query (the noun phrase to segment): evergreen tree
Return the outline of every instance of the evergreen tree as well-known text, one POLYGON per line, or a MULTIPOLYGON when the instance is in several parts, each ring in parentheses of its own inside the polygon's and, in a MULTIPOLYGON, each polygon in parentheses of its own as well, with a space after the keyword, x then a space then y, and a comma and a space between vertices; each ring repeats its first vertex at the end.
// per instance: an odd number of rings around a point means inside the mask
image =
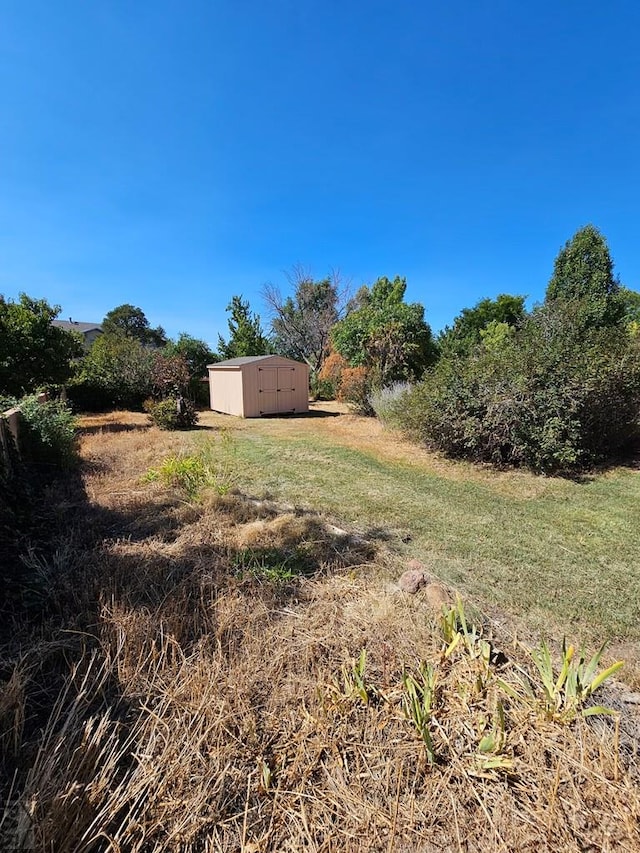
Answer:
POLYGON ((234 295, 226 310, 231 315, 228 321, 229 333, 229 338, 227 342, 220 334, 218 340, 218 348, 221 359, 229 359, 246 356, 256 356, 270 354, 271 346, 261 327, 260 317, 250 310, 249 302, 243 300, 241 295, 234 295))
POLYGON ((545 300, 548 305, 556 303, 569 303, 576 324, 586 328, 615 325, 624 317, 624 307, 619 296, 620 286, 613 274, 613 263, 606 240, 597 228, 592 225, 587 225, 577 231, 561 250, 554 263, 554 271, 547 288, 545 300))

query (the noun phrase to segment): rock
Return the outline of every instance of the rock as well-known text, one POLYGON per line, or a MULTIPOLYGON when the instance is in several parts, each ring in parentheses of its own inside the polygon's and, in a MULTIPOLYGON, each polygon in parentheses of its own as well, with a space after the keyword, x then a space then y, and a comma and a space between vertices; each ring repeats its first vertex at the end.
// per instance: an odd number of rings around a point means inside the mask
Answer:
POLYGON ((407 569, 422 572, 426 575, 426 566, 422 562, 417 559, 411 559, 407 564, 407 569))
POLYGON ((425 586, 426 582, 424 571, 414 568, 406 571, 401 575, 398 583, 401 590, 408 593, 413 594, 417 593, 421 588, 425 586))
POLYGON ((424 598, 431 609, 439 615, 442 611, 443 606, 447 608, 451 605, 450 597, 447 590, 442 584, 433 582, 427 585, 424 590, 424 598))

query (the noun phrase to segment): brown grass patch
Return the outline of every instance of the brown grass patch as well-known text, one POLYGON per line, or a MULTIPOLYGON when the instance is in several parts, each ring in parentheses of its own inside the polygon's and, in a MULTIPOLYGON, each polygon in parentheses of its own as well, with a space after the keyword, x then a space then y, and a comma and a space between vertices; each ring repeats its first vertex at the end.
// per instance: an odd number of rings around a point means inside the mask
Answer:
POLYGON ((497 653, 489 671, 462 647, 445 658, 440 623, 422 595, 406 597, 391 582, 396 558, 326 524, 321 517, 234 495, 211 494, 195 504, 172 490, 140 482, 144 472, 178 447, 192 451, 193 436, 111 429, 83 436, 86 501, 65 486, 74 511, 60 520, 58 545, 71 541, 50 578, 54 612, 36 626, 20 621, 2 649, 0 702, 1 756, 7 780, 14 779, 12 795, 30 813, 35 850, 71 851, 404 851, 460 850, 565 851, 640 849, 640 800, 631 738, 621 744, 615 724, 594 725, 579 717, 567 724, 546 720, 533 706, 511 701, 499 690, 498 676, 515 686, 525 670, 535 682, 526 653, 488 626, 484 629, 497 653), (314 569, 310 576, 275 582, 236 572, 234 558, 249 548, 289 553, 302 546, 314 569), (403 676, 418 678, 423 661, 433 665, 437 684, 428 724, 436 758, 433 764, 413 721, 405 714, 403 676), (506 759, 503 766, 489 766, 479 744, 496 723, 499 700, 505 707, 504 741, 493 757, 506 759), (358 669, 362 650, 366 649, 366 667, 358 669))

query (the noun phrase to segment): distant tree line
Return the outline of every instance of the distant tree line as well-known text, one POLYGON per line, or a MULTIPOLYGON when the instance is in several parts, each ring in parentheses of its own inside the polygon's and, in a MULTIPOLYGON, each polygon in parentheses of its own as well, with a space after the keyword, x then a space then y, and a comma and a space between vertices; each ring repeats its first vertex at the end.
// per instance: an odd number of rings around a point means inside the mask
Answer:
POLYGON ((640 294, 619 284, 605 238, 593 225, 581 228, 558 253, 543 303, 527 311, 524 295, 501 294, 465 309, 435 337, 420 303, 406 301, 407 279, 381 277, 351 295, 335 271, 319 281, 299 265, 287 277, 288 293, 271 284, 265 285, 262 294, 268 313, 267 329, 241 293, 232 296, 228 305, 228 336, 219 335, 217 351, 185 332, 170 341, 161 326, 153 327, 140 307, 122 304, 104 316, 101 335, 86 354, 78 337, 51 325, 60 309, 22 294, 16 303, 0 298, 0 394, 19 396, 45 386, 65 386, 70 399, 79 410, 142 406, 144 402, 183 399, 194 405, 207 405, 206 365, 219 360, 275 353, 308 363, 313 393, 319 398, 342 398, 362 413, 376 413, 421 442, 455 456, 502 465, 525 465, 541 471, 570 470, 605 461, 625 452, 638 440, 640 404, 640 294))

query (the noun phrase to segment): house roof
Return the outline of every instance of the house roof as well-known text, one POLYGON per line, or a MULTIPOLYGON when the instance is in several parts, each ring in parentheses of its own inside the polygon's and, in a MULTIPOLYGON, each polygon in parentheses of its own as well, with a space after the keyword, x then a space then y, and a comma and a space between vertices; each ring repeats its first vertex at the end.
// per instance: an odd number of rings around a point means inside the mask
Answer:
POLYGON ((75 331, 85 333, 95 330, 102 331, 102 328, 100 324, 94 323, 82 322, 70 320, 53 320, 51 324, 67 331, 75 331))
POLYGON ((221 361, 213 364, 207 365, 208 368, 241 366, 247 364, 273 358, 281 358, 283 357, 272 355, 251 356, 239 357, 221 361))

